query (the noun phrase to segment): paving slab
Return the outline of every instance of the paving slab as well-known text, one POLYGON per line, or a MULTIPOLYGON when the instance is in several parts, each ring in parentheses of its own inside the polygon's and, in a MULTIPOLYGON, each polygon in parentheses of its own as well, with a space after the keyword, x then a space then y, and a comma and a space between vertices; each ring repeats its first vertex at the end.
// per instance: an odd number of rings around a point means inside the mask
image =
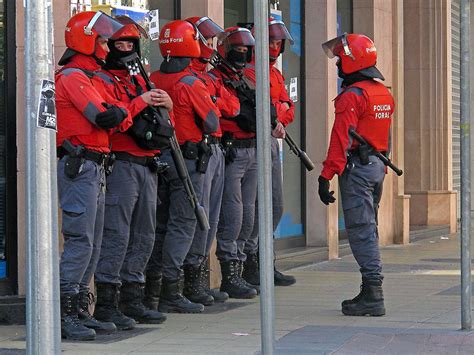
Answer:
MULTIPOLYGON (((435 237, 420 240, 407 246, 388 246, 381 249, 385 276, 384 289, 387 314, 383 317, 348 317, 341 314, 340 307, 341 301, 355 296, 359 290, 360 277, 357 265, 351 255, 334 260, 297 268, 288 272, 296 276, 298 282, 290 287, 276 287, 275 292, 275 353, 280 354, 374 354, 474 354, 474 333, 460 331, 459 260, 459 239, 450 235, 448 240, 435 237)), ((139 325, 133 334, 124 332, 107 338, 99 338, 93 342, 62 342, 63 354, 258 354, 260 350, 260 299, 248 300, 231 300, 226 304, 210 307, 202 314, 169 314, 166 323, 159 325, 139 325)), ((0 354, 25 354, 25 326, 0 326, 0 354)))

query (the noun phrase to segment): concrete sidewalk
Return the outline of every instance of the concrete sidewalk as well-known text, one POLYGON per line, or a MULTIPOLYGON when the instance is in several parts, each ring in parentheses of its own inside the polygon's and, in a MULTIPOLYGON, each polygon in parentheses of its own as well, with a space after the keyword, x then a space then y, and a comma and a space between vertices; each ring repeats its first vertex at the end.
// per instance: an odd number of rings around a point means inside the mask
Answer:
MULTIPOLYGON (((276 353, 282 354, 474 354, 474 332, 460 332, 459 261, 459 241, 454 235, 423 240, 407 246, 390 246, 382 249, 382 258, 384 263, 386 316, 377 318, 343 316, 340 311, 340 304, 343 299, 353 297, 359 290, 360 277, 353 256, 346 256, 339 260, 325 262, 291 271, 299 281, 292 287, 277 287, 276 292, 276 353)), ((62 347, 65 354, 256 354, 260 348, 259 300, 231 300, 225 307, 209 307, 205 314, 195 315, 169 314, 167 322, 160 326, 141 325, 135 331, 100 337, 95 342, 63 342, 62 347)), ((25 328, 18 326, 0 326, 0 354, 15 354, 24 352, 13 349, 25 349, 25 328)))

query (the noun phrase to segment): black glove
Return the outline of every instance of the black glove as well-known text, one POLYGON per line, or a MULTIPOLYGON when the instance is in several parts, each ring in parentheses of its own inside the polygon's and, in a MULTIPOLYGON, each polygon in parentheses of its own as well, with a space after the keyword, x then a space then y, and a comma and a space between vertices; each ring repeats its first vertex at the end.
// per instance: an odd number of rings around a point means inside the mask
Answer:
POLYGON ((110 129, 117 126, 124 120, 127 115, 124 110, 114 105, 106 104, 108 103, 103 103, 103 106, 107 108, 107 110, 103 112, 98 113, 96 116, 96 124, 100 127, 106 129, 110 129))
POLYGON ((270 112, 271 124, 272 128, 275 128, 277 124, 277 117, 278 119, 276 108, 271 102, 270 107, 270 112))
POLYGON ((330 203, 334 203, 336 199, 332 196, 334 195, 334 191, 329 191, 330 184, 328 180, 321 176, 319 176, 318 180, 319 184, 319 188, 318 191, 320 198, 320 199, 325 205, 329 205, 330 203))

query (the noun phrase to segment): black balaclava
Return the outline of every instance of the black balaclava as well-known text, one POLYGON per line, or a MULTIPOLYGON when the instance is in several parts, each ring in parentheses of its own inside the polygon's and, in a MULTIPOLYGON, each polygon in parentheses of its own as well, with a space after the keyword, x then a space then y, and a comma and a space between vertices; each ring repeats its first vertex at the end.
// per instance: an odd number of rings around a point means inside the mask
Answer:
POLYGON ((107 56, 106 61, 104 68, 114 70, 125 69, 125 65, 121 61, 120 59, 128 56, 136 52, 137 52, 140 57, 140 54, 138 50, 139 46, 139 41, 135 38, 121 38, 117 40, 110 40, 109 38, 108 45, 110 51, 107 56), (133 42, 133 50, 129 51, 122 51, 118 50, 115 46, 115 41, 129 41, 133 42))
POLYGON ((343 81, 341 87, 347 87, 357 82, 368 80, 372 79, 372 78, 365 75, 358 71, 350 74, 345 74, 342 69, 341 61, 338 61, 337 65, 338 69, 338 75, 343 81))
POLYGON ((192 58, 184 57, 170 57, 169 59, 165 59, 161 64, 160 66, 160 70, 162 73, 169 74, 181 72, 189 66, 192 58))
POLYGON ((237 51, 233 49, 231 49, 227 54, 227 58, 225 58, 237 68, 235 69, 239 69, 239 70, 244 68, 247 62, 248 54, 246 53, 237 51))

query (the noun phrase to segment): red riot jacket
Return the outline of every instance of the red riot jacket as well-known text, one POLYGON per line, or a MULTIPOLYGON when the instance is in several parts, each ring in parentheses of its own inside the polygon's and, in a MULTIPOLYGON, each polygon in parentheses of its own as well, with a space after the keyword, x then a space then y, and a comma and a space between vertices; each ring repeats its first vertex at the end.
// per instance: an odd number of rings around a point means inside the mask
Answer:
POLYGON ((151 74, 150 78, 157 88, 164 90, 169 94, 173 102, 174 122, 176 134, 179 144, 184 144, 186 141, 199 142, 203 139, 203 134, 211 134, 217 131, 219 127, 219 111, 213 102, 207 89, 203 82, 198 78, 187 68, 182 71, 175 73, 164 73, 160 71, 156 71, 151 74))
POLYGON ((58 131, 57 134, 57 146, 61 146, 64 140, 69 139, 74 145, 81 145, 88 149, 106 153, 110 152, 109 131, 103 129, 95 125, 95 118, 98 113, 106 110, 102 103, 112 104, 127 110, 127 116, 115 130, 124 131, 130 127, 132 123, 131 117, 125 106, 109 95, 104 86, 102 80, 98 79, 95 75, 90 78, 83 72, 86 71, 92 73, 100 69, 94 58, 80 54, 77 54, 72 57, 71 61, 67 64, 59 71, 55 74, 56 90, 56 100, 58 131))
MULTIPOLYGON (((206 64, 202 63, 198 60, 192 60, 190 68, 191 71, 204 82, 219 111, 220 111, 219 118, 234 118, 240 113, 240 104, 238 98, 229 92, 224 85, 221 79, 206 71, 206 64)), ((222 137, 222 131, 220 125, 217 131, 210 135, 217 137, 222 137)))
MULTIPOLYGON (((129 111, 131 116, 134 117, 147 107, 147 105, 139 95, 142 93, 137 93, 137 86, 126 68, 121 70, 102 70, 96 75, 102 79, 107 90, 114 97, 125 105, 129 111)), ((153 156, 159 153, 159 150, 149 150, 140 148, 129 134, 120 132, 114 132, 110 138, 113 151, 124 152, 137 156, 153 156)), ((142 92, 146 92, 146 86, 144 80, 141 76, 137 75, 135 77, 139 86, 141 87, 142 92)))
POLYGON ((347 163, 347 156, 349 151, 357 148, 359 144, 350 136, 348 132, 351 127, 356 129, 356 132, 363 137, 378 151, 383 152, 388 152, 390 148, 390 128, 392 117, 394 110, 394 101, 392 96, 388 89, 381 83, 374 80, 365 80, 354 84, 344 89, 335 100, 335 120, 331 135, 327 157, 323 164, 323 169, 320 175, 329 180, 336 174, 340 176, 343 172, 347 163))
MULTIPOLYGON (((231 133, 235 139, 242 139, 255 138, 256 134, 251 132, 247 132, 241 129, 237 124, 235 120, 227 119, 228 117, 223 116, 220 122, 222 131, 231 133)), ((212 77, 214 77, 224 85, 226 80, 230 78, 220 71, 216 69, 212 69, 209 73, 212 77)), ((225 86, 227 90, 231 95, 233 97, 238 101, 237 93, 233 87, 225 86)), ((240 109, 240 102, 239 104, 239 111, 240 109)))
MULTIPOLYGON (((282 123, 285 127, 289 124, 293 122, 295 113, 294 103, 289 97, 285 87, 284 78, 280 71, 274 67, 274 63, 270 63, 270 68, 269 72, 270 80, 270 94, 271 102, 275 107, 277 114, 278 121, 282 123), (287 108, 285 104, 288 104, 289 108, 287 108)), ((256 83, 256 77, 254 64, 250 63, 244 70, 244 74, 253 82, 256 83)))

